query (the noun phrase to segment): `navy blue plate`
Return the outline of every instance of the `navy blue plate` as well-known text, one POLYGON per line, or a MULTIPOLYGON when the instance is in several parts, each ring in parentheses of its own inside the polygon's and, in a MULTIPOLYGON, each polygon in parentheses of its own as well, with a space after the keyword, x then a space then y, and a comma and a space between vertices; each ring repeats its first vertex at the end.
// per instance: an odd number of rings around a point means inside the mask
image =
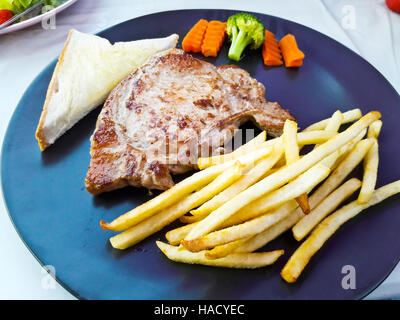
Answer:
MULTIPOLYGON (((367 210, 341 228, 314 257, 296 284, 287 284, 279 277, 282 267, 298 245, 289 233, 267 245, 266 249, 285 249, 285 255, 273 266, 256 270, 233 270, 175 263, 166 259, 159 251, 154 242, 164 238, 165 231, 179 225, 176 223, 127 251, 116 251, 109 245, 108 238, 114 233, 103 231, 99 226, 100 218, 108 221, 151 198, 145 189, 128 188, 93 197, 84 189, 84 179, 89 162, 89 138, 94 128, 99 109, 91 113, 70 130, 45 152, 41 153, 34 135, 48 86, 56 61, 53 61, 30 85, 20 102, 12 118, 3 144, 1 173, 4 196, 11 218, 22 239, 42 264, 55 266, 57 280, 77 297, 90 299, 351 299, 363 297, 379 284, 395 266, 400 257, 400 240, 398 233, 400 226, 400 199, 395 197, 367 210), (342 267, 350 264, 356 268, 356 289, 342 289, 342 267)), ((381 137, 381 157, 378 187, 400 178, 398 137, 400 136, 399 115, 400 97, 382 75, 363 59, 337 42, 317 32, 296 23, 266 15, 256 14, 266 26, 280 38, 289 32, 295 35, 300 47, 307 54, 303 66, 297 70, 289 70, 284 67, 267 68, 263 65, 260 51, 248 52, 238 65, 248 71, 266 86, 267 100, 278 101, 296 116, 301 127, 327 117, 339 108, 344 111, 357 106, 365 112, 376 109, 381 112, 384 125, 381 137)), ((182 37, 199 18, 225 20, 235 12, 226 10, 185 10, 159 13, 133 19, 99 33, 113 42, 165 36, 176 32, 182 37)), ((227 43, 217 58, 207 60, 217 65, 233 63, 227 59, 227 43)))

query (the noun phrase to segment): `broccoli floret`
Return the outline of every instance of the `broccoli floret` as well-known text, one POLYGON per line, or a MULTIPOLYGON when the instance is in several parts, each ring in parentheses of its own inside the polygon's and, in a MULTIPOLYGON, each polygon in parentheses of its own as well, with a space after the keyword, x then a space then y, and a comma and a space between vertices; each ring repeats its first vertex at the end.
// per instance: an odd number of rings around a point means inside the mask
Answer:
POLYGON ((251 49, 257 49, 263 44, 265 36, 265 28, 261 21, 254 16, 250 14, 246 13, 238 13, 228 18, 227 23, 227 34, 231 42, 231 44, 228 55, 231 60, 239 61, 243 51, 249 44, 251 49))

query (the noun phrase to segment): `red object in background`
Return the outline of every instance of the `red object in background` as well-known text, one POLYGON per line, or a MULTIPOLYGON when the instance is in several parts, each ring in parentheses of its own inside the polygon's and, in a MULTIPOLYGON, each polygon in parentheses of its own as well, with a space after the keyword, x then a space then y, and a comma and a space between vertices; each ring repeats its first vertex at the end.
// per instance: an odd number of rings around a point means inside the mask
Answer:
POLYGON ((13 15, 11 11, 9 10, 8 10, 2 9, 4 10, 0 10, 0 25, 12 18, 13 15))
POLYGON ((395 12, 400 13, 400 0, 386 0, 386 4, 389 9, 395 12))

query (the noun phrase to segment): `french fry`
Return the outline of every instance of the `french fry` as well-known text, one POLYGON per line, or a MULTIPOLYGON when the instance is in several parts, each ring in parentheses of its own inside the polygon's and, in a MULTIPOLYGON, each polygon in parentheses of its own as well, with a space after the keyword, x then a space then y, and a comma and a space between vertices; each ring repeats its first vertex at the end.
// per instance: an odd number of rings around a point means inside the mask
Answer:
MULTIPOLYGON (((325 128, 325 131, 331 132, 335 132, 337 133, 343 121, 343 115, 339 110, 335 112, 329 120, 328 118, 328 122, 325 128)), ((317 144, 316 143, 315 148, 319 146, 321 144, 317 144)))
POLYGON ((208 214, 202 215, 196 214, 198 215, 185 215, 179 218, 180 222, 181 222, 185 224, 192 224, 201 220, 208 214))
POLYGON ((332 131, 337 132, 343 122, 344 118, 343 114, 339 111, 339 110, 335 112, 329 120, 325 128, 326 131, 332 131))
MULTIPOLYGON (((223 236, 228 233, 235 234, 235 237, 232 237, 228 243, 216 246, 205 254, 207 258, 212 259, 221 258, 233 252, 249 239, 255 235, 260 233, 286 218, 298 206, 295 200, 289 200, 277 209, 271 212, 237 226, 231 227, 226 229, 220 230, 223 236), (240 240, 235 240, 236 237, 240 240)), ((217 234, 218 231, 207 235, 217 234)), ((225 240, 229 240, 226 237, 225 240)))
POLYGON ((179 245, 181 240, 183 240, 191 230, 195 227, 196 223, 195 221, 194 223, 188 224, 184 226, 171 230, 166 233, 166 238, 169 243, 170 244, 174 246, 179 245))
MULTIPOLYGON (((294 226, 300 219, 306 217, 300 208, 297 208, 285 218, 266 230, 248 239, 244 239, 232 242, 225 245, 215 251, 215 256, 220 255, 221 256, 227 251, 228 253, 235 252, 251 252, 260 248, 294 226), (225 246, 227 248, 221 248, 225 246)), ((331 176, 313 193, 309 199, 311 209, 313 209, 341 183, 345 179, 349 172, 353 170, 363 158, 363 154, 369 146, 364 143, 354 150, 354 154, 350 157, 348 159, 339 170, 331 174, 331 176)), ((320 162, 326 166, 334 160, 333 154, 332 154, 320 162)), ((347 145, 353 146, 364 136, 366 131, 364 129, 363 132, 355 139, 347 145)), ((212 257, 214 253, 211 253, 214 249, 207 253, 212 257)))
POLYGON ((226 163, 219 166, 215 166, 206 170, 195 173, 190 177, 182 181, 159 195, 116 219, 110 223, 107 223, 102 220, 100 224, 103 229, 108 230, 120 231, 126 229, 135 223, 138 219, 135 219, 133 223, 130 218, 137 217, 140 219, 144 219, 169 206, 178 201, 195 190, 199 189, 217 177, 222 172, 232 164, 226 163))
POLYGON ((199 169, 204 169, 211 166, 221 164, 225 162, 233 160, 238 158, 250 152, 258 149, 259 145, 263 143, 266 139, 266 131, 263 131, 257 136, 248 142, 230 153, 222 155, 215 156, 209 157, 202 157, 198 158, 197 164, 199 169))
POLYGON ((358 204, 367 203, 371 197, 376 185, 378 169, 379 161, 379 145, 377 139, 380 133, 382 125, 382 121, 378 120, 371 124, 369 128, 367 137, 374 140, 374 144, 368 152, 364 160, 364 171, 362 185, 358 199, 358 204))
POLYGON ((238 161, 246 168, 253 165, 259 160, 269 154, 274 149, 270 146, 269 146, 242 156, 235 160, 229 161, 219 165, 213 166, 202 171, 196 173, 167 190, 149 201, 120 216, 110 223, 107 223, 102 220, 100 224, 103 229, 117 231, 125 230, 137 224, 158 212, 177 202, 192 192, 198 190, 211 181, 221 173, 231 167, 238 161))
POLYGON ((252 185, 260 179, 272 168, 282 155, 283 151, 283 145, 280 143, 276 143, 273 147, 273 151, 265 158, 260 160, 253 168, 237 181, 228 188, 223 191, 205 203, 197 209, 190 211, 192 215, 196 216, 196 215, 204 217, 227 201, 231 199, 239 193, 247 188, 252 185))
MULTIPOLYGON (((262 232, 252 237, 239 240, 223 245, 227 248, 217 250, 215 255, 220 254, 218 251, 229 251, 229 253, 234 252, 252 252, 264 246, 294 226, 299 220, 305 216, 301 208, 299 208, 296 201, 291 200, 291 213, 286 217, 274 225, 262 232)), ((318 203, 323 200, 324 192, 312 194, 309 199, 310 207, 311 209, 315 208, 318 203)), ((325 159, 320 162, 327 165, 328 164, 325 159)), ((324 188, 328 192, 330 192, 328 188, 324 188)), ((332 159, 328 162, 332 163, 332 159)), ((208 252, 210 253, 214 250, 214 249, 208 252)), ((332 158, 331 156, 326 158, 332 158)))
POLYGON ((312 209, 320 202, 339 186, 350 173, 363 159, 374 143, 373 139, 365 139, 358 142, 350 153, 346 157, 336 168, 332 173, 323 183, 313 194, 310 198, 310 205, 312 209))
POLYGON ((287 164, 291 164, 299 160, 299 148, 297 138, 297 123, 293 121, 289 120, 286 120, 284 126, 282 138, 283 136, 283 139, 286 162, 287 164))
POLYGON ((370 125, 368 129, 368 133, 367 137, 370 138, 375 138, 377 139, 380 133, 382 126, 382 122, 381 120, 377 120, 370 125))
POLYGON ((282 278, 289 283, 295 282, 298 278, 312 257, 336 231, 343 224, 367 208, 377 204, 389 197, 394 195, 400 192, 400 180, 382 187, 374 191, 373 195, 367 203, 363 204, 358 204, 356 200, 341 208, 331 215, 323 220, 312 233, 300 246, 294 253, 284 267, 281 273, 282 278))
POLYGON ((340 154, 339 150, 336 150, 336 151, 332 153, 328 156, 321 160, 319 163, 329 168, 330 170, 333 167, 337 160, 340 154))
MULTIPOLYGON (((271 227, 271 231, 266 230, 258 235, 235 241, 222 245, 216 247, 205 254, 209 258, 219 258, 235 251, 236 247, 239 250, 245 250, 239 252, 252 252, 268 243, 263 241, 270 241, 274 239, 274 235, 278 236, 289 229, 302 218, 304 214, 297 204, 295 200, 290 200, 275 211, 286 210, 290 216, 283 219, 274 226, 271 227), (251 247, 255 246, 255 249, 248 251, 244 251, 251 247), (245 240, 249 239, 249 241, 245 240)), ((324 198, 324 193, 314 193, 310 198, 311 209, 313 208, 324 198)), ((179 238, 177 236, 176 241, 183 240, 186 236, 194 227, 194 223, 180 228, 183 229, 179 238)), ((243 222, 245 218, 239 216, 237 220, 234 216, 226 221, 222 228, 243 222)), ((200 221, 203 217, 193 217, 195 222, 200 221)), ((329 192, 329 188, 325 190, 329 192)), ((175 241, 174 245, 178 243, 175 241)), ((174 233, 174 230, 170 231, 174 233)))
MULTIPOLYGON (((306 145, 315 144, 319 144, 323 143, 337 135, 337 132, 333 131, 320 130, 316 130, 314 131, 300 132, 297 134, 297 138, 298 144, 302 146, 306 145)), ((274 140, 272 140, 267 141, 270 142, 274 140)))
POLYGON ((297 223, 292 229, 293 234, 295 239, 299 241, 303 239, 315 226, 329 214, 335 210, 338 206, 358 189, 361 187, 361 183, 358 179, 354 178, 349 180, 334 191, 326 198, 314 209, 307 215, 300 219, 297 223))
MULTIPOLYGON (((353 109, 351 110, 343 113, 343 119, 342 124, 344 124, 355 121, 361 118, 362 117, 362 113, 360 109, 353 109)), ((306 128, 304 131, 323 130, 325 129, 330 119, 330 118, 323 120, 313 124, 306 128)))
POLYGON ((221 174, 213 181, 202 189, 190 195, 174 205, 149 218, 121 233, 109 239, 113 247, 119 249, 125 249, 135 244, 161 229, 189 211, 193 208, 203 203, 231 184, 241 176, 242 166, 237 163, 233 166, 221 174))
POLYGON ((267 146, 265 141, 264 143, 260 144, 257 150, 255 150, 239 157, 237 159, 226 162, 224 163, 232 163, 236 161, 241 163, 246 166, 247 169, 250 168, 254 167, 255 165, 259 160, 264 158, 270 154, 273 150, 273 146, 269 145, 268 144, 267 146))
MULTIPOLYGON (((248 239, 237 240, 242 241, 234 250, 234 252, 252 252, 264 246, 291 228, 304 214, 300 208, 298 208, 290 213, 288 216, 269 228, 262 232, 248 239)), ((297 208, 297 204, 294 200, 294 204, 297 208)))
MULTIPOLYGON (((343 121, 343 115, 340 111, 336 111, 329 120, 325 129, 329 132, 336 132, 336 134, 340 127, 340 126, 343 121)), ((340 155, 346 151, 348 149, 344 149, 351 143, 349 142, 340 148, 340 150, 337 150, 333 153, 324 159, 321 163, 327 166, 332 169, 340 155)), ((308 203, 307 201, 308 207, 307 206, 308 211, 305 211, 300 202, 299 204, 302 209, 304 213, 309 213, 310 207, 309 201, 308 203)), ((319 146, 320 145, 316 143, 315 148, 319 146)))
MULTIPOLYGON (((325 131, 332 132, 337 132, 339 129, 343 121, 343 115, 338 109, 332 116, 329 120, 325 128, 325 131)), ((304 214, 308 214, 311 210, 308 195, 304 194, 299 197, 296 200, 304 214)), ((324 160, 328 167, 331 167, 331 161, 333 166, 335 159, 339 158, 339 151, 335 151, 338 153, 336 154, 332 154, 327 158, 324 160)), ((315 147, 320 146, 317 143, 315 147)))
MULTIPOLYGON (((352 155, 348 154, 346 162, 342 163, 342 167, 336 169, 324 183, 310 196, 309 201, 311 209, 312 210, 326 197, 335 189, 339 186, 346 177, 361 161, 368 149, 368 144, 363 143, 356 148, 358 149, 351 148, 353 153, 352 155)), ((301 209, 302 208, 297 208, 285 218, 270 228, 240 244, 234 252, 251 252, 260 248, 294 226, 299 220, 305 216, 301 209)), ((345 146, 352 146, 362 139, 366 132, 365 128, 355 139, 345 146)), ((329 161, 331 164, 334 159, 326 160, 329 158, 335 158, 331 155, 321 161, 322 164, 327 165, 329 161)))
MULTIPOLYGON (((337 135, 337 132, 333 131, 319 130, 315 130, 313 131, 303 132, 299 132, 297 135, 297 139, 298 145, 302 146, 306 145, 323 143, 330 139, 336 135, 337 135)), ((265 145, 270 146, 271 146, 279 142, 279 143, 283 143, 283 136, 269 140, 265 142, 265 145)))
MULTIPOLYGON (((275 143, 282 142, 282 137, 272 139, 264 142, 261 138, 259 134, 256 138, 255 138, 246 144, 240 147, 231 153, 223 155, 206 158, 198 158, 198 165, 199 169, 203 169, 209 167, 213 165, 225 163, 225 162, 237 159, 248 153, 259 149, 261 145, 268 146, 273 146, 275 143), (252 141, 256 139, 256 141, 252 141), (248 146, 250 142, 251 144, 248 146)), ((316 144, 325 142, 337 134, 338 133, 333 131, 319 130, 315 130, 307 132, 302 132, 298 133, 298 141, 299 145, 303 145, 316 144)))
POLYGON ((214 230, 223 222, 249 203, 267 193, 273 191, 311 167, 324 158, 355 138, 363 129, 367 127, 381 116, 379 112, 374 111, 367 114, 347 129, 326 142, 294 163, 285 167, 270 175, 240 193, 232 199, 214 211, 204 219, 200 221, 198 225, 191 231, 186 240, 192 240, 208 233, 214 230))
MULTIPOLYGON (((343 120, 343 115, 340 111, 336 111, 328 121, 325 130, 329 132, 335 132, 337 133, 343 120)), ((340 156, 340 150, 336 150, 336 151, 327 157, 322 161, 322 164, 326 164, 329 168, 332 168, 340 156)), ((299 204, 301 208, 305 214, 308 214, 311 210, 308 198, 307 197, 307 201, 306 205, 299 202, 299 204)), ((341 149, 345 148, 349 143, 347 143, 347 144, 341 147, 341 149)), ((321 144, 316 144, 314 148, 316 148, 321 144)), ((309 131, 312 132, 314 131, 309 131)))
POLYGON ((236 213, 228 223, 234 226, 207 234, 201 237, 190 240, 184 240, 180 243, 190 251, 195 252, 221 245, 237 240, 254 235, 261 232, 282 219, 289 213, 286 206, 281 207, 276 210, 269 213, 267 211, 273 208, 283 204, 287 201, 295 198, 296 194, 300 194, 306 190, 311 189, 327 177, 329 173, 329 169, 320 165, 316 165, 307 171, 296 179, 280 189, 257 200, 251 203, 246 207, 236 213), (248 221, 242 224, 234 225, 244 221, 248 221), (258 216, 266 211, 266 214, 258 216))
POLYGON ((233 241, 223 245, 219 245, 212 249, 205 252, 205 257, 208 259, 219 259, 224 257, 230 254, 235 252, 239 247, 249 239, 253 238, 252 237, 249 237, 233 241))
MULTIPOLYGON (((233 224, 251 219, 267 211, 277 207, 287 201, 293 199, 299 195, 311 189, 328 176, 330 170, 322 165, 317 164, 296 179, 285 186, 255 201, 236 213, 228 223, 233 224)), ((196 236, 196 230, 209 216, 198 223, 191 231, 181 243, 184 247, 193 252, 199 251, 242 238, 250 235, 252 229, 244 227, 241 225, 217 231, 205 236, 196 236), (241 232, 237 230, 246 229, 247 233, 245 231, 241 232)), ((252 223, 251 227, 256 228, 252 223)))
MULTIPOLYGON (((365 136, 366 130, 364 129, 357 137, 345 146, 354 153, 350 158, 349 154, 347 160, 338 171, 334 171, 328 179, 310 196, 309 200, 311 211, 342 182, 346 177, 362 159, 363 157, 362 153, 366 152, 368 145, 361 145, 355 151, 353 146, 365 136)), ((301 209, 302 208, 297 208, 285 218, 270 228, 254 236, 247 240, 242 241, 232 252, 251 252, 260 248, 294 226, 299 220, 305 216, 301 209)), ((332 162, 337 154, 347 152, 346 148, 341 148, 340 152, 331 155, 321 161, 322 164, 327 165, 332 162)))
POLYGON ((373 138, 374 142, 372 146, 368 152, 364 160, 364 171, 362 185, 359 195, 358 200, 359 204, 367 203, 371 198, 376 185, 378 168, 379 162, 379 148, 377 139, 373 138))
POLYGON ((317 164, 302 174, 294 180, 279 189, 265 195, 252 202, 248 205, 238 211, 231 217, 221 224, 221 227, 225 227, 235 225, 257 217, 273 209, 275 209, 285 202, 295 198, 300 194, 307 193, 311 190, 328 176, 330 171, 328 168, 321 164, 317 164))
MULTIPOLYGON (((364 138, 367 132, 367 128, 364 128, 356 138, 352 140, 349 144, 346 144, 349 145, 353 144, 355 145, 356 143, 364 138)), ((345 145, 340 149, 345 148, 346 148, 346 145, 345 145)), ((348 149, 351 150, 352 150, 352 148, 348 149)))
MULTIPOLYGON (((244 221, 249 218, 246 213, 242 215, 238 213, 230 218, 224 223, 220 226, 225 227, 230 226, 238 223, 242 223, 244 221)), ((330 168, 334 165, 336 160, 340 154, 340 150, 336 151, 320 161, 320 164, 326 167, 330 168)), ((308 202, 309 207, 310 205, 310 210, 314 208, 326 195, 325 193, 317 192, 312 195, 308 202)), ((190 219, 190 222, 198 222, 205 217, 199 217, 196 219, 190 219)), ((333 190, 333 189, 326 188, 326 191, 329 192, 333 190)), ((254 214, 251 214, 251 218, 255 216, 254 214)), ((302 210, 301 208, 298 209, 302 210)))
MULTIPOLYGON (((283 139, 285 150, 285 157, 287 165, 293 164, 294 162, 298 161, 300 157, 299 154, 299 148, 297 138, 297 123, 293 121, 286 120, 283 131, 283 139)), ((308 202, 308 197, 306 193, 305 193, 296 198, 296 200, 300 206, 304 213, 308 213, 310 210, 308 202)))
POLYGON ((309 214, 310 210, 309 199, 307 194, 305 193, 296 198, 296 200, 304 214, 309 214))
POLYGON ((171 260, 178 262, 193 264, 199 264, 211 266, 234 268, 251 269, 258 268, 273 264, 284 252, 283 250, 278 250, 269 252, 257 253, 238 253, 232 254, 221 259, 212 260, 205 258, 205 252, 200 252, 194 253, 184 250, 180 250, 176 247, 157 241, 156 243, 160 250, 171 260))
POLYGON ((363 139, 367 131, 366 127, 357 137, 345 145, 341 147, 338 151, 338 156, 335 161, 331 168, 333 170, 341 163, 354 148, 357 143, 363 139))

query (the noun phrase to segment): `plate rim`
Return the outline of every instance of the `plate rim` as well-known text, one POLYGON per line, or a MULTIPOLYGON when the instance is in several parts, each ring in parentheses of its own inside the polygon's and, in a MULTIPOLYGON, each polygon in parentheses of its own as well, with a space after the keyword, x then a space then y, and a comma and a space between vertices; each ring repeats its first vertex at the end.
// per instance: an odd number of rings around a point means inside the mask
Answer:
MULTIPOLYGON (((4 136, 1 149, 0 158, 0 173, 1 185, 0 187, 3 201, 8 215, 12 224, 20 239, 29 251, 42 267, 45 267, 44 262, 38 257, 30 246, 25 240, 16 226, 9 209, 5 194, 5 190, 3 174, 4 167, 3 156, 5 152, 6 141, 8 140, 9 130, 16 117, 21 102, 24 98, 29 90, 40 77, 44 73, 56 63, 58 59, 58 56, 50 61, 33 79, 26 88, 23 94, 19 100, 8 123, 4 136)), ((359 54, 335 39, 317 30, 299 23, 283 18, 259 12, 249 11, 244 11, 253 14, 263 15, 269 18, 277 19, 289 22, 311 30, 329 39, 349 51, 360 58, 372 68, 389 86, 397 95, 400 99, 400 94, 393 86, 387 78, 373 65, 359 54)), ((209 11, 229 11, 233 14, 239 12, 244 12, 243 10, 229 9, 202 9, 184 9, 159 11, 125 20, 121 22, 101 30, 101 31, 94 33, 94 35, 100 36, 110 30, 135 19, 150 17, 154 15, 178 12, 209 11)), ((400 262, 400 253, 397 260, 384 277, 372 287, 359 295, 353 300, 361 300, 374 291, 381 284, 386 280, 400 262)), ((76 298, 80 300, 87 300, 86 298, 81 296, 60 279, 56 276, 51 275, 64 289, 76 298)), ((76 2, 78 0, 68 0, 73 2, 70 5, 76 2)))

